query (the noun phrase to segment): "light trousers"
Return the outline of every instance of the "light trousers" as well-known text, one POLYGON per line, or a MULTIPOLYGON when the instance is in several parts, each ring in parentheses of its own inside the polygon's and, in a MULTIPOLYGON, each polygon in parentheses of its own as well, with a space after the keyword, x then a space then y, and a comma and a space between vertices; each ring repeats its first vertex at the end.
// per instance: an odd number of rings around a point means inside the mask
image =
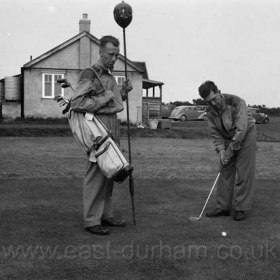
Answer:
POLYGON ((89 227, 101 224, 101 221, 113 217, 112 208, 112 193, 114 184, 114 180, 107 180, 101 172, 97 164, 93 162, 88 161, 87 164, 83 187, 83 203, 84 225, 85 227, 89 227))
POLYGON ((256 150, 256 139, 257 137, 255 125, 247 134, 242 145, 241 149, 237 151, 233 158, 232 158, 228 164, 222 167, 221 172, 219 179, 217 183, 217 198, 216 209, 229 210, 233 208, 238 211, 246 211, 251 209, 252 205, 255 186, 255 172, 256 150))

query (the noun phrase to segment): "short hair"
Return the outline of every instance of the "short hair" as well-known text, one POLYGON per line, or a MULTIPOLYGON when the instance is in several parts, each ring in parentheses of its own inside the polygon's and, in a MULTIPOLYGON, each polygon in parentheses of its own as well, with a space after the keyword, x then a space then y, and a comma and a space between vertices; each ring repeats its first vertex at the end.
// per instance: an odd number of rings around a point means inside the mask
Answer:
POLYGON ((112 43, 115 47, 119 47, 120 43, 118 39, 110 35, 105 35, 107 36, 103 36, 100 40, 100 48, 104 48, 105 47, 107 43, 112 43))
POLYGON ((212 90, 214 93, 218 93, 220 92, 218 88, 213 81, 206 81, 198 88, 199 94, 203 99, 207 98, 207 97, 210 93, 212 90))

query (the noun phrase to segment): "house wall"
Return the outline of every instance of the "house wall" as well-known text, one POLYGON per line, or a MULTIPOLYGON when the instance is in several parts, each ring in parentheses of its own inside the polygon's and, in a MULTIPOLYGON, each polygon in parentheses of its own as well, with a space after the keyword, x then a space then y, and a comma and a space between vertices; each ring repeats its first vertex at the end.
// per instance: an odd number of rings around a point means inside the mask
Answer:
POLYGON ((21 106, 20 102, 14 102, 4 101, 2 105, 2 118, 7 119, 11 119, 20 118, 21 116, 21 106))
MULTIPOLYGON (((46 118, 50 117, 55 118, 63 117, 61 108, 58 105, 53 99, 42 98, 42 73, 64 74, 64 78, 68 79, 74 89, 77 87, 80 71, 80 70, 93 64, 99 59, 99 47, 87 37, 82 37, 81 39, 76 41, 64 48, 55 52, 46 58, 41 60, 30 68, 24 70, 24 117, 46 118)), ((136 72, 133 68, 128 65, 128 77, 131 81, 133 85, 133 89, 129 94, 129 101, 130 121, 133 123, 141 123, 142 119, 142 74, 136 72)), ((114 75, 124 76, 124 63, 119 58, 115 65, 114 75)), ((127 121, 126 110, 126 102, 124 102, 125 111, 119 113, 118 116, 122 121, 127 121)), ((63 91, 66 96, 70 96, 74 93, 68 88, 63 91)))
MULTIPOLYGON (((61 109, 55 101, 51 99, 42 98, 42 74, 48 72, 60 74, 64 74, 64 77, 68 79, 71 83, 74 89, 77 87, 80 71, 68 70, 55 70, 49 71, 45 70, 34 69, 30 70, 24 70, 24 91, 25 95, 24 102, 24 109, 25 117, 42 118, 59 118, 63 117, 61 109)), ((142 75, 135 72, 130 72, 132 73, 128 73, 128 77, 132 82, 133 86, 133 90, 129 94, 129 105, 130 121, 133 123, 141 123, 142 119, 142 94, 138 94, 142 92, 142 75)), ((124 102, 124 110, 118 114, 118 118, 122 121, 127 121, 126 108, 126 102, 124 102)), ((66 97, 71 97, 73 93, 69 87, 63 90, 66 97)), ((114 72, 114 75, 123 75, 123 72, 114 72)), ((20 112, 15 115, 20 116, 20 112)))
MULTIPOLYGON (((24 70, 24 91, 25 95, 24 100, 24 109, 25 117, 42 118, 59 118, 63 117, 61 108, 58 105, 53 99, 42 98, 42 74, 50 71, 43 70, 34 69, 30 70, 24 70)), ((75 79, 79 76, 79 71, 63 70, 52 70, 51 73, 64 74, 64 76, 70 80, 75 79)), ((64 92, 66 96, 71 95, 70 89, 65 89, 64 92)))
MULTIPOLYGON (((128 79, 132 81, 133 89, 129 94, 129 99, 128 97, 129 103, 129 118, 131 123, 138 124, 142 122, 142 75, 136 72, 131 72, 129 73, 128 74, 128 79)), ((125 108, 122 112, 118 113, 118 118, 122 121, 127 121, 126 104, 126 100, 124 103, 124 108, 125 108)), ((120 75, 122 73, 116 73, 116 75, 120 75)))
POLYGON ((57 68, 59 69, 63 67, 65 69, 79 69, 80 61, 79 53, 80 47, 79 41, 77 41, 67 46, 67 48, 64 48, 52 54, 45 59, 42 60, 35 64, 34 67, 39 68, 46 68, 50 67, 53 68, 57 68))

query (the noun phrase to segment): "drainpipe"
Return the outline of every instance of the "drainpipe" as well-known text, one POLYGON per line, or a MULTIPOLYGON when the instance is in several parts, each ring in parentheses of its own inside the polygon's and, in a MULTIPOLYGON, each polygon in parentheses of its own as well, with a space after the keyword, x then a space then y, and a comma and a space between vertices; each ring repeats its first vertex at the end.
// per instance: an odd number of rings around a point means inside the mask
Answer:
POLYGON ((21 87, 21 118, 24 119, 24 70, 22 66, 21 68, 21 74, 22 78, 21 87))

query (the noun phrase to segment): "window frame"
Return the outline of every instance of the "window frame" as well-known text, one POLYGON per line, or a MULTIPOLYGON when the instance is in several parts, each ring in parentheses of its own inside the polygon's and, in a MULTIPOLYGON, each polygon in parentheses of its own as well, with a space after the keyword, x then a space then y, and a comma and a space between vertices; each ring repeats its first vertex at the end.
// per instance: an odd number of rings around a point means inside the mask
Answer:
POLYGON ((125 83, 123 83, 125 80, 125 76, 123 75, 118 75, 114 76, 116 82, 118 86, 121 86, 125 83), (121 83, 118 82, 118 79, 121 78, 123 82, 121 83))
MULTIPOLYGON (((60 79, 63 79, 65 75, 63 74, 65 73, 57 73, 46 72, 42 73, 42 98, 45 99, 53 99, 55 96, 55 76, 61 76, 60 79), (51 76, 51 96, 46 96, 45 93, 45 88, 46 76, 49 75, 51 76)), ((64 96, 64 88, 61 87, 61 95, 64 96)))

